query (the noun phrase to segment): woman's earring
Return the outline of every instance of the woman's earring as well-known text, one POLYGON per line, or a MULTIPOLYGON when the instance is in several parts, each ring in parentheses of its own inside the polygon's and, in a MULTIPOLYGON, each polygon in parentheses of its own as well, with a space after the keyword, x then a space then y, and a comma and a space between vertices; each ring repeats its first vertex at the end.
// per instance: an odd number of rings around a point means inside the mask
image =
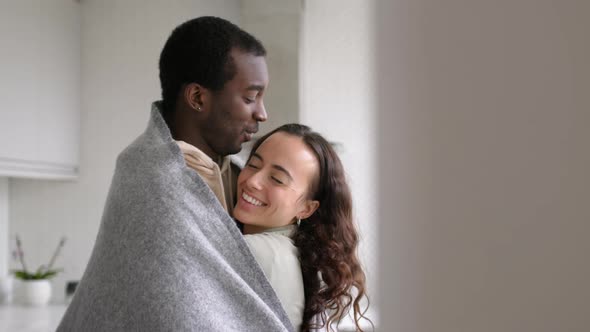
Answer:
POLYGON ((301 223, 301 219, 299 218, 297 218, 297 226, 299 227, 301 223))

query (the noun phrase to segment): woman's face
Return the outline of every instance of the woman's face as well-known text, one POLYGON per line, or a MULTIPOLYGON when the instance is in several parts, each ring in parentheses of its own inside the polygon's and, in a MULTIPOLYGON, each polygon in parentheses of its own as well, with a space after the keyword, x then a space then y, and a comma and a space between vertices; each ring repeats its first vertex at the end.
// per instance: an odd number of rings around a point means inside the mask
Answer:
POLYGON ((309 191, 319 172, 318 162, 312 150, 305 145, 301 138, 281 132, 277 132, 266 139, 258 148, 252 156, 238 178, 237 194, 238 200, 233 212, 235 218, 246 225, 245 229, 260 231, 268 228, 281 227, 294 223, 297 218, 304 219, 310 216, 319 206, 319 202, 309 199, 309 191))

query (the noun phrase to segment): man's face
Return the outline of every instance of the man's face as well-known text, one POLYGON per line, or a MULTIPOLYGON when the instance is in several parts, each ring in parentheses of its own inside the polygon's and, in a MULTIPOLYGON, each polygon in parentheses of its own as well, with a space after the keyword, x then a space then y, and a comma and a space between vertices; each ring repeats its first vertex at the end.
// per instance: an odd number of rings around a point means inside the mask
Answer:
POLYGON ((204 126, 201 130, 207 143, 215 153, 221 156, 238 153, 241 149, 242 143, 249 141, 258 130, 258 122, 266 121, 267 117, 263 102, 263 96, 268 84, 268 74, 266 62, 264 57, 242 52, 234 49, 231 53, 236 70, 235 76, 225 84, 222 90, 211 94, 207 120, 203 122, 204 126))

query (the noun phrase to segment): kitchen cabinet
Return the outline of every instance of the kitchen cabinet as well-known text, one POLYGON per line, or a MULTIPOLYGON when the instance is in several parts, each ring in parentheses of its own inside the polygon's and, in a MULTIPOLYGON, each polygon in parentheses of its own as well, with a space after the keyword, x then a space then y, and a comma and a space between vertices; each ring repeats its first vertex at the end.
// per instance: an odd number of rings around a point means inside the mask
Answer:
POLYGON ((80 117, 81 37, 81 18, 80 3, 72 0, 11 0, 0 3, 0 176, 62 179, 76 177, 79 163, 80 117))

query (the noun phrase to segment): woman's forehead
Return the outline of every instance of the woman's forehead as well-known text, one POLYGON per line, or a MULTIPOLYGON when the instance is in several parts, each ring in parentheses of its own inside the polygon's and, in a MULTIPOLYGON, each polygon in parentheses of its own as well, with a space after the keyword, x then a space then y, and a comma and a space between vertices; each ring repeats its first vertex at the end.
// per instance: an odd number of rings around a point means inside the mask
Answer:
POLYGON ((317 159, 314 153, 300 137, 281 132, 277 132, 268 137, 258 148, 255 153, 265 162, 276 164, 293 171, 308 171, 312 173, 316 172, 319 168, 317 159))

